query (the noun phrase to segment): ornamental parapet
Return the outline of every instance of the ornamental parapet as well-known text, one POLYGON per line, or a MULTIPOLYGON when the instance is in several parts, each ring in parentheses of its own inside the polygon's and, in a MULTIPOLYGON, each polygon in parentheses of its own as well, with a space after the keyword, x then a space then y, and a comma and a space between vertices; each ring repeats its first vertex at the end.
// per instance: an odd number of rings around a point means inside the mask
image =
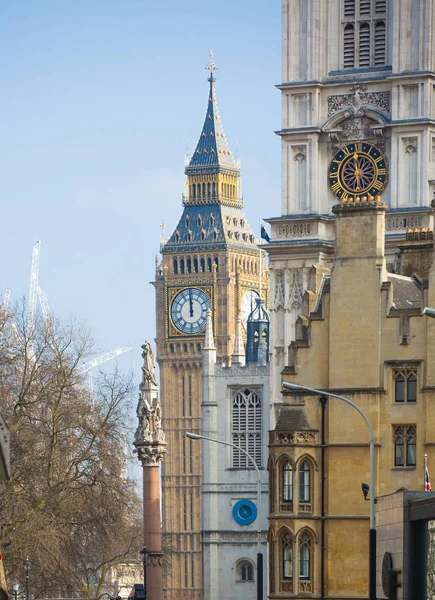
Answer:
POLYGON ((278 446, 287 445, 310 445, 318 443, 318 437, 316 432, 312 431, 285 431, 275 430, 270 432, 270 445, 278 446))

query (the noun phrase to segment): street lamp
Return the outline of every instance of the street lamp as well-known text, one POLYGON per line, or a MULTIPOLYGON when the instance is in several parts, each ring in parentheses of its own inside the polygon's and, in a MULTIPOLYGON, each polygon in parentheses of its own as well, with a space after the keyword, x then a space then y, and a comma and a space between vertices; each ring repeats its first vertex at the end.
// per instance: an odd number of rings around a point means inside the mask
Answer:
POLYGON ((30 562, 28 557, 27 557, 24 563, 25 569, 25 600, 29 600, 29 582, 30 562))
POLYGON ((336 398, 346 403, 354 408, 364 419, 368 427, 370 436, 370 498, 370 519, 369 542, 369 600, 376 600, 376 534, 374 514, 375 493, 374 464, 374 435, 372 427, 369 420, 363 411, 352 401, 345 397, 325 391, 283 381, 282 386, 288 389, 308 391, 317 394, 336 398))
POLYGON ((257 525, 257 600, 263 600, 263 555, 261 549, 261 518, 262 514, 261 507, 261 485, 260 472, 254 459, 250 454, 240 447, 234 444, 217 439, 189 432, 186 432, 186 436, 192 439, 201 440, 205 440, 227 446, 234 448, 243 453, 253 465, 256 471, 257 479, 257 502, 258 506, 257 525))

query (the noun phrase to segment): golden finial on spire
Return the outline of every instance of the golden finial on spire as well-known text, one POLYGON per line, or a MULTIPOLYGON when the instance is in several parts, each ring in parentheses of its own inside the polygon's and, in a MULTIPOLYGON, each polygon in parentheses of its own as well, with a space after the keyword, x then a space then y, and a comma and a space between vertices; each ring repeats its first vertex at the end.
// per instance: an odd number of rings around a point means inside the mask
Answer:
POLYGON ((163 218, 162 221, 160 225, 161 230, 160 245, 162 249, 165 244, 164 233, 164 231, 165 227, 166 229, 166 225, 163 218))
POLYGON ((215 81, 215 78, 213 77, 213 73, 217 68, 215 63, 213 59, 214 57, 213 51, 211 49, 210 52, 210 60, 206 68, 210 73, 210 77, 209 77, 208 81, 212 82, 211 83, 215 81))

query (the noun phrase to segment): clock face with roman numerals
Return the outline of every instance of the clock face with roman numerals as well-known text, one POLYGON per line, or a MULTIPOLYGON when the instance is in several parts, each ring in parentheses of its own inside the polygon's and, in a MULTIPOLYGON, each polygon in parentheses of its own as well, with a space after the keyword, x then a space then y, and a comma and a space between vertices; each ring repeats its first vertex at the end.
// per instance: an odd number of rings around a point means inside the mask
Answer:
POLYGON ((207 311, 210 307, 210 300, 206 293, 200 289, 196 288, 186 288, 177 294, 173 300, 171 306, 171 315, 172 321, 178 331, 184 334, 196 335, 204 330, 206 325, 206 319, 207 311))
POLYGON ((358 196, 367 195, 376 196, 384 190, 388 182, 388 160, 382 151, 369 143, 361 142, 356 142, 347 145, 336 153, 329 167, 329 183, 333 193, 338 199, 343 200, 350 196, 358 196))

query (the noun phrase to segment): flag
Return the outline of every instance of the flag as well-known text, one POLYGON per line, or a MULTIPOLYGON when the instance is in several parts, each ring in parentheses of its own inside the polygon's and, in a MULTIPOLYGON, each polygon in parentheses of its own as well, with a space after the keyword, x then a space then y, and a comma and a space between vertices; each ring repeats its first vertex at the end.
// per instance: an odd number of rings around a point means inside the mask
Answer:
POLYGON ((261 238, 265 240, 269 243, 270 242, 270 238, 264 226, 262 224, 261 226, 261 238))
POLYGON ((430 492, 431 490, 431 486, 429 472, 427 466, 425 468, 425 490, 426 492, 430 492))

